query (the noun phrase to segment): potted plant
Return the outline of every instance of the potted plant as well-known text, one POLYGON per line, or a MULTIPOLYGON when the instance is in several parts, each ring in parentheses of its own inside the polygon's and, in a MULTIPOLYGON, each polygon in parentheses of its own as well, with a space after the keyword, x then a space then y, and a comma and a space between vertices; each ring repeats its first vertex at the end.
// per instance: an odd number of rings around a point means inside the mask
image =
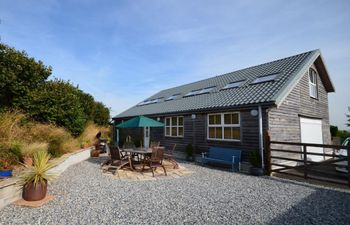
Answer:
POLYGON ((195 159, 194 153, 194 149, 192 145, 193 144, 188 144, 186 147, 186 160, 189 161, 194 161, 195 159))
POLYGON ((17 157, 15 155, 8 151, 4 149, 0 149, 0 176, 3 177, 11 177, 13 172, 13 166, 16 162, 17 157))
POLYGON ((47 183, 55 178, 56 178, 57 174, 49 170, 51 170, 56 165, 48 161, 50 160, 50 155, 45 151, 40 151, 36 152, 33 156, 33 165, 25 165, 26 168, 19 174, 20 183, 18 184, 23 185, 23 191, 22 196, 24 200, 29 201, 37 201, 42 199, 46 197, 47 191, 47 183))
POLYGON ((261 165, 262 158, 261 157, 259 152, 258 151, 254 151, 249 154, 249 160, 252 166, 250 169, 250 173, 253 175, 258 176, 262 176, 264 173, 264 171, 261 165))
POLYGON ((22 162, 27 165, 32 165, 33 163, 33 154, 34 156, 35 152, 42 151, 47 151, 48 149, 48 144, 43 142, 35 142, 30 144, 29 144, 22 148, 21 150, 21 154, 22 162))
POLYGON ((99 147, 99 143, 97 141, 94 145, 94 146, 91 151, 91 157, 99 157, 100 151, 99 147))

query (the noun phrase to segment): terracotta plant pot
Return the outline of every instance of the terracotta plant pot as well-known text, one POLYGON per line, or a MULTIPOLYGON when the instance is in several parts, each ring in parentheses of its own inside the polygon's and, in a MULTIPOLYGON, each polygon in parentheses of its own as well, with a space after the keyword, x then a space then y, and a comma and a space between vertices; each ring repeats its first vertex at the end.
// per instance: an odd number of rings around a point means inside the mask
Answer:
POLYGON ((37 201, 41 200, 45 198, 47 193, 47 182, 43 182, 45 183, 39 183, 36 185, 33 184, 35 183, 30 183, 26 184, 23 188, 23 192, 22 196, 24 200, 29 201, 37 201))
POLYGON ((23 160, 24 164, 29 165, 29 166, 33 165, 33 159, 30 157, 24 157, 23 160))
POLYGON ((100 151, 98 150, 95 150, 91 151, 91 157, 99 157, 100 151))

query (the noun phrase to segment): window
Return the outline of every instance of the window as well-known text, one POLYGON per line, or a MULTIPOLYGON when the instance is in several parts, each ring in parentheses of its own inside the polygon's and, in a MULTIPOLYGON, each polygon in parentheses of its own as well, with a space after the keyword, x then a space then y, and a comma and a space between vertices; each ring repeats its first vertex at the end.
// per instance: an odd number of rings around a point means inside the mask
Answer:
POLYGON ((256 84, 265 82, 274 81, 276 78, 278 74, 279 73, 274 73, 272 74, 266 75, 258 77, 252 82, 252 84, 256 84))
POLYGON ((138 104, 138 106, 141 106, 151 104, 157 103, 163 98, 158 98, 156 99, 152 99, 146 100, 138 104))
POLYGON ((165 99, 165 101, 168 101, 173 100, 179 97, 180 94, 175 94, 165 99))
POLYGON ((317 74, 315 70, 311 69, 310 68, 309 75, 309 91, 310 97, 317 98, 317 74))
POLYGON ((215 86, 211 86, 213 87, 209 87, 201 89, 198 94, 203 94, 208 93, 212 90, 213 90, 215 86))
POLYGON ((224 87, 221 89, 226 89, 235 88, 241 86, 244 82, 244 80, 240 81, 237 81, 229 83, 224 87))
POLYGON ((228 140, 239 141, 240 139, 240 115, 237 111, 232 113, 227 113, 209 114, 208 117, 208 139, 217 140, 228 140))
POLYGON ((193 90, 191 91, 185 95, 183 96, 186 97, 191 96, 199 94, 199 92, 202 90, 193 90))
POLYGON ((183 137, 184 135, 184 117, 180 116, 176 117, 166 117, 165 120, 165 136, 174 137, 183 137))
POLYGON ((197 95, 204 94, 208 93, 216 87, 214 86, 210 86, 212 87, 201 88, 203 89, 193 90, 191 91, 182 97, 187 97, 197 95))

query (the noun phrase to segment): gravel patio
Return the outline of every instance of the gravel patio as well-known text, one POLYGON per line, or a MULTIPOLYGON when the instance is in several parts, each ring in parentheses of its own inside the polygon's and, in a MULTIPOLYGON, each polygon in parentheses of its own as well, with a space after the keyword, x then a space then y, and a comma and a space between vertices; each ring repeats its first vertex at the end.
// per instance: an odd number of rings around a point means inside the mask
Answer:
POLYGON ((13 205, 8 206, 0 210, 0 224, 339 224, 350 224, 350 191, 340 191, 268 177, 256 177, 207 168, 191 164, 183 163, 181 164, 195 173, 190 175, 174 179, 159 179, 151 181, 134 181, 118 180, 108 176, 102 175, 99 164, 102 160, 90 159, 69 168, 59 179, 52 183, 49 189, 50 194, 55 196, 54 200, 40 208, 25 208, 13 205))

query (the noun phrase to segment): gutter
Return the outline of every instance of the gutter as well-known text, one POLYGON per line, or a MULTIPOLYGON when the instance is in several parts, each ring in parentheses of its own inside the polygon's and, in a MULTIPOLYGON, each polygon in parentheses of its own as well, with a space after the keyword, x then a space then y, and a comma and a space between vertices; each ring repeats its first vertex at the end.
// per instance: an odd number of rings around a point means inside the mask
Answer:
POLYGON ((267 102, 259 103, 254 103, 242 105, 233 106, 221 107, 203 108, 199 109, 185 110, 181 111, 163 112, 148 114, 137 114, 130 116, 131 115, 125 116, 116 116, 111 119, 113 120, 117 120, 128 119, 137 116, 141 115, 149 117, 166 116, 174 115, 174 116, 179 115, 192 114, 194 113, 199 114, 204 113, 204 114, 208 113, 212 113, 219 112, 226 110, 240 110, 251 109, 256 107, 261 106, 269 107, 276 106, 275 101, 271 101, 267 102))
POLYGON ((263 145, 264 147, 263 138, 263 127, 262 110, 261 105, 259 105, 258 108, 258 115, 259 119, 258 117, 259 123, 259 149, 261 157, 261 165, 264 170, 265 165, 264 167, 264 149, 263 145))

